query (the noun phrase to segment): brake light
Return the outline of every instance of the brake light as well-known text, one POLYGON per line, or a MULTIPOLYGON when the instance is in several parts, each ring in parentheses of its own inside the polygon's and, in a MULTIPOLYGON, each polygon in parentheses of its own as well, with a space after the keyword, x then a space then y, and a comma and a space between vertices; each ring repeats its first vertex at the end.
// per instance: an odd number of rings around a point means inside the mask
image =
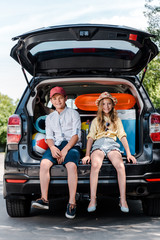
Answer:
POLYGON ((96 49, 94 48, 74 48, 73 51, 75 53, 95 53, 96 51, 96 49))
POLYGON ((7 144, 18 144, 21 138, 21 119, 19 115, 15 114, 13 114, 13 115, 9 117, 8 121, 7 132, 7 144))
POLYGON ((156 113, 155 114, 151 114, 150 119, 150 136, 152 141, 155 142, 160 142, 160 114, 156 113))
POLYGON ((137 34, 129 34, 129 40, 136 41, 137 41, 137 34))

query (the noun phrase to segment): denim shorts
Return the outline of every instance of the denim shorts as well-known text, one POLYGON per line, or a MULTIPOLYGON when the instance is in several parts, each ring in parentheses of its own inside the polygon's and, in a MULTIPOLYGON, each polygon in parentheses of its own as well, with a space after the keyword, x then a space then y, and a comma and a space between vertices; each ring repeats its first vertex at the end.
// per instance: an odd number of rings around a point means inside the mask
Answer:
MULTIPOLYGON (((63 163, 61 164, 64 165, 69 162, 74 162, 78 167, 78 165, 80 158, 80 148, 79 146, 75 146, 71 148, 68 152, 65 158, 63 163)), ((58 164, 57 159, 52 156, 50 148, 48 148, 43 155, 41 159, 42 162, 43 159, 47 159, 49 160, 55 165, 57 165, 58 164)), ((67 141, 63 141, 59 146, 55 146, 60 150, 61 150, 66 146, 68 142, 67 141)))
POLYGON ((116 142, 111 138, 108 138, 104 137, 106 138, 102 138, 95 140, 95 141, 92 146, 91 153, 94 151, 99 149, 100 150, 104 152, 104 153, 106 157, 108 153, 113 150, 116 150, 120 152, 120 144, 119 144, 116 142))

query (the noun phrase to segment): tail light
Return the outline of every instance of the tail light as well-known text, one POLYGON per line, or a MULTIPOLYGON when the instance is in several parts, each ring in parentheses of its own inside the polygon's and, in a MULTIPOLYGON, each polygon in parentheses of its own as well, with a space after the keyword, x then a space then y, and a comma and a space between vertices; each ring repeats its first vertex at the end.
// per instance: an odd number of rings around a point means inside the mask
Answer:
POLYGON ((18 144, 21 138, 21 119, 19 115, 13 114, 13 115, 9 117, 8 121, 7 132, 7 144, 18 144))
POLYGON ((152 178, 154 179, 150 178, 152 179, 146 179, 147 182, 160 182, 160 178, 152 178))
POLYGON ((23 183, 27 182, 27 179, 5 179, 7 183, 23 183))
POLYGON ((151 114, 150 119, 150 135, 152 142, 160 142, 160 114, 156 113, 155 114, 151 114))

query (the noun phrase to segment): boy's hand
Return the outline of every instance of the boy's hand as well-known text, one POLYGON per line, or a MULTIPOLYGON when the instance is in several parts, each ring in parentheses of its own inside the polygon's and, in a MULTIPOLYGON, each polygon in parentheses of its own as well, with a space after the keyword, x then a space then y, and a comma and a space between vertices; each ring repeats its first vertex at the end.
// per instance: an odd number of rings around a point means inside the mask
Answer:
POLYGON ((51 146, 53 147, 50 147, 51 152, 53 157, 57 159, 61 158, 62 156, 61 151, 55 146, 51 146))
POLYGON ((88 164, 90 161, 90 156, 85 156, 82 160, 83 165, 84 164, 88 164))
POLYGON ((61 151, 61 156, 58 160, 57 158, 58 164, 62 164, 60 163, 64 162, 64 160, 68 152, 68 150, 64 147, 61 151))
POLYGON ((62 164, 63 161, 64 163, 64 161, 63 157, 59 157, 61 158, 57 158, 57 160, 58 164, 62 164))

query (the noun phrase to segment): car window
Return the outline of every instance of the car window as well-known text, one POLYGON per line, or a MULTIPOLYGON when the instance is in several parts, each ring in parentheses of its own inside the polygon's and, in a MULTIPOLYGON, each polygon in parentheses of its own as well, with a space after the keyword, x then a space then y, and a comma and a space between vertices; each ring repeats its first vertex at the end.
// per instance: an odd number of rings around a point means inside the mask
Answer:
POLYGON ((138 52, 139 48, 135 46, 131 43, 126 41, 118 40, 93 40, 91 41, 58 41, 44 42, 37 45, 30 50, 31 54, 34 55, 35 55, 40 52, 49 51, 66 49, 83 48, 94 48, 113 49, 117 49, 121 50, 130 51, 134 53, 135 54, 138 52))
MULTIPOLYGON (((67 99, 66 103, 67 107, 74 109, 78 109, 77 108, 75 104, 75 99, 67 99)), ((48 108, 52 108, 52 104, 50 100, 47 105, 48 108)))

